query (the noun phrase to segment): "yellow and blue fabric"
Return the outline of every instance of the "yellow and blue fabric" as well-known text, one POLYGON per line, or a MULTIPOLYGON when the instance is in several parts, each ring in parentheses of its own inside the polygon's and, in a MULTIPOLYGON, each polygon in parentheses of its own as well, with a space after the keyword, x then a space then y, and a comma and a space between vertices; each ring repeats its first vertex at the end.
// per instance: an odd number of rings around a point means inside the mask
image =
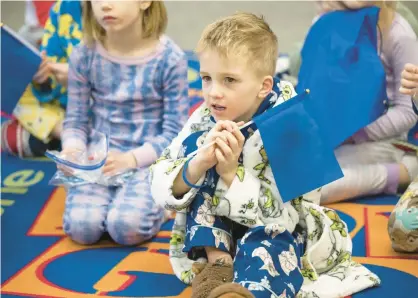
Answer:
MULTIPOLYGON (((72 51, 73 47, 79 43, 82 37, 82 26, 81 22, 82 16, 82 9, 80 1, 58 1, 51 9, 49 18, 45 25, 45 29, 40 51, 45 51, 47 58, 53 62, 68 63, 69 58, 72 51)), ((67 103, 67 91, 65 87, 61 85, 52 77, 49 80, 50 88, 45 89, 35 84, 32 87, 32 91, 36 98, 41 102, 49 102, 57 100, 65 107, 67 103)))
MULTIPOLYGON (((40 85, 34 84, 30 84, 23 95, 20 99, 14 111, 14 115, 22 126, 32 135, 46 143, 50 141, 49 137, 52 130, 59 121, 63 120, 65 112, 65 107, 67 103, 67 91, 65 87, 61 85, 51 76, 47 83, 40 85)), ((73 47, 79 43, 82 37, 82 29, 81 22, 82 14, 80 1, 57 1, 51 9, 49 18, 45 26, 45 31, 42 42, 41 51, 45 51, 47 58, 54 62, 67 63, 73 47)))

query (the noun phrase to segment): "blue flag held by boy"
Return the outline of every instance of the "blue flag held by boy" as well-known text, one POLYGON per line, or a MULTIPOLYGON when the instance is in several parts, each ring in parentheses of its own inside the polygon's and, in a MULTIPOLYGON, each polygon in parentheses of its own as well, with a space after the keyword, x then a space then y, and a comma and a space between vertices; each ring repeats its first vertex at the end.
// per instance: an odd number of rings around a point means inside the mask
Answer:
POLYGON ((311 100, 309 90, 302 93, 253 119, 263 140, 264 147, 278 188, 284 203, 331 182, 343 177, 342 172, 334 154, 333 149, 327 141, 326 137, 321 130, 316 120, 307 108, 307 104, 311 100))

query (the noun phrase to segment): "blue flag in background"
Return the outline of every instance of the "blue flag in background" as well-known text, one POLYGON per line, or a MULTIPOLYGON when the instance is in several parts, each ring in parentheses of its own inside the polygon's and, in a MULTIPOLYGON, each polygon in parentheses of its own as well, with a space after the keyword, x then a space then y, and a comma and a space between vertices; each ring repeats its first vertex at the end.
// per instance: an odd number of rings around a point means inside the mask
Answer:
POLYGON ((311 28, 306 38, 302 51, 302 62, 297 85, 299 95, 262 114, 254 119, 263 140, 264 148, 268 157, 277 186, 284 202, 291 200, 303 194, 341 178, 343 174, 333 151, 343 142, 359 130, 374 121, 385 112, 386 88, 385 72, 377 50, 377 25, 379 9, 374 7, 353 11, 335 11, 322 16, 311 28), (305 90, 310 89, 309 95, 305 90))
POLYGON ((18 35, 8 27, 2 25, 1 28, 1 110, 6 113, 11 114, 20 98, 37 71, 41 62, 41 58, 37 50, 17 36, 18 35))
POLYGON ((327 139, 321 131, 313 116, 306 108, 311 100, 309 92, 302 92, 302 93, 256 117, 253 120, 256 124, 261 136, 266 153, 278 188, 283 201, 286 202, 344 176, 334 154, 334 149, 328 144, 327 139))
POLYGON ((284 201, 288 201, 344 176, 333 152, 343 142, 359 130, 374 121, 385 112, 386 88, 385 72, 377 50, 377 25, 379 9, 374 7, 353 11, 335 11, 322 16, 311 28, 306 38, 302 51, 302 61, 297 87, 299 95, 270 110, 254 119, 263 140, 264 147, 270 163, 277 186, 284 201), (309 95, 305 90, 310 89, 309 95))
POLYGON ((306 108, 311 113, 315 113, 314 117, 319 126, 328 139, 331 146, 335 148, 352 135, 378 118, 385 112, 386 88, 385 72, 377 50, 377 25, 379 9, 375 7, 352 11, 336 11, 323 15, 311 28, 306 38, 302 51, 302 62, 299 74, 297 88, 299 93, 306 89, 311 89, 310 100, 306 108))

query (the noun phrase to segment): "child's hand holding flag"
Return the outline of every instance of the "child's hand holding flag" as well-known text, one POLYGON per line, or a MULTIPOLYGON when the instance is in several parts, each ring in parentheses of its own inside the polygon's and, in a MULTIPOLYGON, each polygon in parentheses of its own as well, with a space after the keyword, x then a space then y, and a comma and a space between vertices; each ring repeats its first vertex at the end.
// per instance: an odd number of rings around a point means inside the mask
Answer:
POLYGON ((217 161, 216 170, 219 175, 226 184, 226 185, 230 186, 234 178, 235 178, 238 167, 238 160, 241 154, 243 147, 245 139, 239 128, 240 124, 241 125, 245 123, 243 122, 236 123, 232 121, 222 121, 221 125, 225 129, 221 132, 222 136, 215 139, 216 146, 215 150, 215 154, 217 161))

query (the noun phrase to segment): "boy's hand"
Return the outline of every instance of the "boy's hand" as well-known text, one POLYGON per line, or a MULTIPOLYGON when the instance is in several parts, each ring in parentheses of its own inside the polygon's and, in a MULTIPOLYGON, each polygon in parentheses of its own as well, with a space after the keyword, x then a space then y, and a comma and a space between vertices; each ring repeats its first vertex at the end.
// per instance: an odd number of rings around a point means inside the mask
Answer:
MULTIPOLYGON (((221 121, 223 120, 217 122, 215 126, 214 126, 206 137, 203 145, 205 145, 216 141, 217 138, 222 138, 226 141, 226 137, 223 133, 224 130, 232 131, 234 126, 239 126, 245 124, 242 122, 236 123, 232 121, 221 121)), ((194 159, 207 170, 215 166, 218 162, 215 152, 216 144, 214 145, 200 151, 199 151, 194 159)))
POLYGON ((403 94, 410 95, 414 97, 414 99, 418 99, 415 95, 418 95, 418 66, 411 64, 406 64, 404 69, 402 73, 402 77, 400 91, 403 94))
MULTIPOLYGON (((195 156, 194 160, 196 160, 196 164, 199 164, 203 169, 208 170, 216 165, 217 161, 215 153, 216 144, 205 149, 201 149, 195 156)), ((224 121, 218 121, 215 126, 211 129, 205 139, 203 146, 204 146, 210 143, 215 142, 216 138, 223 137, 222 132, 225 128, 224 127, 224 121)))
POLYGON ((228 186, 230 186, 236 174, 238 166, 238 160, 241 154, 243 147, 245 139, 239 128, 243 123, 236 123, 229 121, 223 125, 226 129, 222 132, 222 137, 216 138, 216 145, 215 154, 218 162, 216 166, 216 171, 228 186))
POLYGON ((103 174, 108 175, 106 176, 111 176, 123 173, 125 170, 136 168, 136 160, 132 152, 115 152, 113 151, 108 153, 107 159, 105 165, 103 169, 103 174))

